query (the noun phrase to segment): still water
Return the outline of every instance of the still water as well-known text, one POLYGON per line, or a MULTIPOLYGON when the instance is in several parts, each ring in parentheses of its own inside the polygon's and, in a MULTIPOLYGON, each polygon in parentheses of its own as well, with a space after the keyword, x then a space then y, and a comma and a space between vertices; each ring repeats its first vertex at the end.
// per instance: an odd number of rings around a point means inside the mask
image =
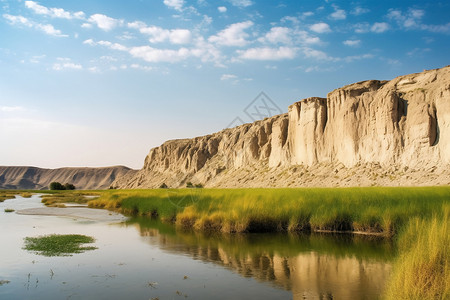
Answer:
POLYGON ((344 235, 247 234, 243 235, 208 235, 177 230, 171 225, 148 219, 134 218, 123 221, 118 218, 96 218, 92 220, 71 216, 64 217, 52 216, 24 215, 3 212, 6 207, 18 210, 41 207, 40 196, 34 196, 30 199, 18 198, 0 203, 0 299, 197 299, 379 299, 390 272, 394 250, 390 242, 382 239, 344 235), (54 234, 84 234, 95 238, 98 249, 68 257, 45 257, 23 250, 24 237, 54 234))

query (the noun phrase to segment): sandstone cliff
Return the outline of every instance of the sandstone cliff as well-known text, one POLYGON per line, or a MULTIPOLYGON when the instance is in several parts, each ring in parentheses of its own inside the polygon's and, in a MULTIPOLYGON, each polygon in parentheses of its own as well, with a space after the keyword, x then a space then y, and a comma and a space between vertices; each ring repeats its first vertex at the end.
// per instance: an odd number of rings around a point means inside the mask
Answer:
POLYGON ((62 183, 71 183, 75 185, 77 189, 108 189, 114 180, 127 174, 132 174, 136 171, 123 166, 119 166, 99 168, 71 168, 45 169, 33 167, 0 166, 0 189, 47 189, 51 182, 56 181, 62 183))
POLYGON ((206 136, 189 139, 167 141, 159 147, 151 149, 145 160, 144 167, 136 173, 118 178, 113 185, 119 188, 155 188, 165 183, 170 187, 183 187, 189 181, 211 187, 263 187, 328 186, 412 185, 450 184, 450 66, 443 68, 399 77, 389 81, 372 80, 351 84, 330 92, 326 98, 308 98, 295 103, 289 107, 288 113, 222 131, 206 136))

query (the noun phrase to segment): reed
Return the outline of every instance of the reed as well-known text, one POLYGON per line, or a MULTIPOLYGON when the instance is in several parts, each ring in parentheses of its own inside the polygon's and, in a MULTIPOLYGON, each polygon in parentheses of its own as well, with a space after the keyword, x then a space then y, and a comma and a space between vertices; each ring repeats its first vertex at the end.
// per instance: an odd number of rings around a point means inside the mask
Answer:
POLYGON ((392 236, 411 218, 429 219, 434 215, 442 215, 442 206, 450 201, 450 187, 430 187, 408 188, 372 187, 374 188, 342 188, 336 189, 324 188, 276 189, 232 189, 124 190, 105 191, 98 199, 89 202, 89 207, 101 207, 116 210, 126 214, 159 217, 163 220, 173 222, 179 227, 228 232, 264 232, 313 230, 318 231, 351 231, 392 236))
POLYGON ((429 220, 425 220, 415 216, 400 233, 398 239, 397 244, 399 248, 399 255, 395 262, 392 275, 389 281, 386 291, 386 299, 415 299, 420 300, 433 299, 450 299, 450 236, 449 232, 450 226, 450 205, 446 205, 443 209, 443 216, 434 216, 429 220))

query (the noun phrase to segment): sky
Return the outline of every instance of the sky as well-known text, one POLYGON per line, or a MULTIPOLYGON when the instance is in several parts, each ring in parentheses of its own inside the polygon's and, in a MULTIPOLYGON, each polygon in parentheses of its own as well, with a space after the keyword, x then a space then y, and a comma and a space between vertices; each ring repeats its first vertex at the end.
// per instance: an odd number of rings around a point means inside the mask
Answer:
POLYGON ((372 79, 389 80, 398 76, 446 66, 450 61, 450 1, 327 1, 187 0, 157 0, 101 1, 97 0, 57 1, 0 0, 0 165, 12 166, 27 165, 47 168, 124 165, 140 169, 149 150, 170 139, 187 138, 209 134, 226 128, 287 111, 290 104, 308 97, 324 97, 332 90, 351 83, 372 79))

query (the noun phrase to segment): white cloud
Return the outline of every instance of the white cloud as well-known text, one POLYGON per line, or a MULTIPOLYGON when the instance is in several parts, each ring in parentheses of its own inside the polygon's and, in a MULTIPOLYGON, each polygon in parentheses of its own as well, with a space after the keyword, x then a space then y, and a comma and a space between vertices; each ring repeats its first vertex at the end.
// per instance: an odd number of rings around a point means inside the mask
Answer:
POLYGON ((223 74, 220 79, 222 81, 234 79, 237 79, 237 76, 233 74, 223 74))
POLYGON ((42 25, 44 24, 37 24, 36 27, 38 29, 49 35, 55 36, 58 37, 66 37, 69 35, 65 35, 59 30, 54 28, 52 25, 48 24, 42 25))
POLYGON ((347 40, 343 41, 343 43, 344 45, 354 47, 359 46, 361 41, 359 40, 347 40))
POLYGON ((222 54, 218 48, 213 44, 208 42, 202 37, 197 37, 195 41, 194 40, 195 45, 195 49, 191 49, 192 56, 200 58, 203 62, 213 61, 216 67, 224 67, 223 63, 221 62, 225 59, 224 58, 222 54))
POLYGON ((354 8, 350 13, 357 16, 370 12, 370 10, 365 8, 363 8, 359 6, 358 6, 354 8))
POLYGON ((373 58, 375 56, 372 54, 362 54, 364 55, 348 56, 343 58, 344 61, 348 62, 352 62, 357 60, 368 59, 373 58))
POLYGON ((253 2, 250 0, 229 0, 230 2, 233 6, 242 7, 247 7, 253 5, 253 2))
POLYGON ((83 40, 83 44, 91 45, 91 46, 95 45, 95 41, 94 43, 93 39, 88 39, 84 41, 83 40))
POLYGON ((345 10, 339 9, 336 7, 335 6, 335 11, 331 14, 330 14, 329 18, 335 20, 342 20, 346 19, 346 14, 345 10))
POLYGON ((31 63, 37 64, 41 62, 41 60, 45 58, 47 56, 45 55, 34 55, 36 56, 32 56, 29 61, 31 63))
POLYGON ((216 43, 220 45, 231 46, 244 46, 248 44, 247 38, 249 37, 249 34, 244 31, 255 24, 249 20, 244 22, 236 23, 230 25, 225 29, 221 31, 216 35, 211 36, 208 40, 212 42, 216 43))
POLYGON ((220 6, 219 8, 218 6, 218 11, 222 13, 223 13, 227 12, 227 8, 224 6, 220 6))
POLYGON ((163 3, 168 7, 175 10, 180 11, 182 10, 184 4, 184 0, 164 0, 163 3))
POLYGON ((431 32, 440 33, 449 33, 450 31, 450 23, 446 23, 448 24, 440 25, 428 25, 422 24, 420 28, 423 30, 426 30, 431 32))
POLYGON ((95 67, 89 67, 88 70, 89 72, 96 73, 100 73, 100 69, 98 67, 94 66, 95 67))
POLYGON ((290 29, 286 27, 272 27, 268 33, 267 32, 263 39, 262 37, 260 40, 262 42, 266 41, 274 44, 279 43, 290 44, 292 41, 290 35, 290 29))
POLYGON ((147 26, 145 23, 138 21, 127 24, 129 28, 138 29, 141 33, 146 34, 150 36, 149 41, 152 43, 157 43, 164 42, 168 40, 173 44, 185 44, 190 43, 192 38, 192 34, 190 30, 186 29, 174 29, 170 30, 166 29, 156 26, 147 26))
POLYGON ((34 13, 39 14, 46 15, 54 18, 73 19, 84 19, 85 15, 84 12, 81 11, 73 13, 63 10, 65 9, 59 8, 48 8, 44 6, 38 4, 37 2, 33 1, 25 1, 25 6, 33 11, 34 13))
POLYGON ((91 15, 88 21, 92 23, 97 25, 97 27, 105 31, 108 31, 113 29, 118 26, 119 26, 124 22, 121 20, 115 19, 105 15, 101 14, 93 14, 95 15, 91 15))
POLYGON ((112 43, 108 41, 100 41, 96 43, 96 44, 107 47, 113 50, 124 51, 128 51, 129 49, 125 46, 118 43, 112 43))
POLYGON ((381 33, 387 31, 389 28, 389 24, 384 22, 379 23, 377 22, 373 24, 370 29, 371 31, 377 33, 381 33))
POLYGON ((415 9, 409 9, 408 12, 404 13, 400 10, 390 9, 387 15, 388 18, 397 22, 398 25, 407 29, 412 28, 418 27, 418 26, 421 22, 421 18, 423 17, 425 13, 423 10, 415 9))
POLYGON ((176 29, 170 31, 170 35, 169 37, 170 41, 174 44, 186 44, 190 42, 191 40, 191 36, 192 36, 190 31, 186 29, 176 29))
POLYGON ((300 23, 299 19, 296 17, 290 16, 286 16, 281 19, 282 24, 283 23, 290 22, 294 25, 299 25, 300 23))
POLYGON ((303 52, 306 58, 311 58, 319 60, 326 60, 330 61, 331 60, 335 60, 335 59, 329 56, 324 52, 319 50, 311 49, 313 48, 307 48, 307 47, 303 49, 303 52))
POLYGON ((28 27, 37 29, 49 35, 55 36, 58 37, 67 37, 67 35, 61 34, 63 33, 59 30, 54 28, 53 25, 47 24, 41 24, 32 22, 28 19, 22 16, 15 16, 7 14, 4 14, 3 17, 8 20, 11 25, 17 25, 17 24, 26 26, 28 27))
POLYGON ((149 46, 141 46, 137 47, 134 47, 129 50, 129 53, 134 57, 143 59, 148 62, 168 62, 172 63, 184 60, 188 58, 191 54, 190 50, 186 48, 181 48, 177 50, 167 49, 161 49, 153 48, 149 46))
POLYGON ((294 33, 295 36, 297 36, 297 38, 295 38, 295 41, 301 44, 320 44, 321 42, 320 38, 313 36, 311 36, 308 32, 301 30, 296 30, 294 33))
POLYGON ((285 47, 274 48, 264 47, 259 48, 252 48, 245 50, 239 50, 237 51, 239 58, 243 59, 254 60, 275 60, 292 59, 296 56, 297 48, 285 47))
POLYGON ((52 69, 57 71, 61 71, 65 69, 74 70, 81 70, 83 69, 82 65, 73 63, 71 62, 67 62, 63 63, 57 63, 53 64, 53 65, 52 69))
POLYGON ((83 44, 94 46, 98 45, 106 47, 113 50, 128 52, 131 56, 145 60, 145 61, 154 63, 161 62, 170 62, 172 63, 184 60, 190 57, 195 57, 199 58, 204 62, 209 61, 213 61, 216 66, 223 67, 221 62, 223 58, 219 50, 213 45, 204 41, 204 39, 200 37, 195 40, 195 47, 191 49, 182 47, 177 50, 169 49, 161 49, 148 46, 128 47, 121 44, 103 40, 96 42, 91 39, 83 40, 83 44))
POLYGON ((153 67, 149 66, 143 66, 139 64, 132 64, 131 63, 130 68, 146 71, 150 71, 153 70, 153 67))
POLYGON ((422 18, 425 14, 424 10, 417 9, 413 9, 409 8, 407 12, 403 12, 400 10, 390 9, 387 15, 388 18, 396 22, 398 25, 400 27, 407 30, 414 29, 424 30, 432 32, 441 33, 450 33, 450 23, 439 25, 430 25, 422 23, 422 18))
POLYGON ((302 16, 305 17, 313 16, 315 14, 313 12, 309 11, 307 12, 302 13, 302 16))
POLYGON ((101 56, 100 59, 102 60, 114 62, 118 60, 114 57, 110 56, 101 56))
POLYGON ((88 45, 93 46, 97 45, 104 46, 113 50, 124 51, 128 51, 129 49, 129 48, 123 45, 118 43, 114 43, 107 41, 102 40, 97 42, 96 43, 93 39, 89 39, 84 41, 83 40, 83 44, 87 44, 88 45))
POLYGON ((360 23, 354 24, 355 32, 358 33, 365 33, 370 31, 370 27, 369 23, 365 22, 366 23, 360 23))
POLYGON ((88 23, 84 23, 80 26, 83 28, 92 28, 92 24, 88 23))
POLYGON ((414 49, 406 53, 409 57, 423 57, 427 52, 431 52, 432 50, 429 48, 414 48, 414 49))
POLYGON ((30 21, 26 18, 22 16, 16 16, 7 14, 3 14, 3 17, 7 20, 8 20, 11 25, 15 25, 19 24, 20 25, 24 25, 28 27, 32 27, 33 25, 31 21, 30 21))
POLYGON ((317 33, 326 33, 331 32, 330 26, 327 23, 322 22, 314 24, 309 27, 311 31, 313 31, 317 33))
POLYGON ((23 109, 23 107, 19 106, 0 106, 0 111, 3 112, 11 112, 22 111, 23 109))

